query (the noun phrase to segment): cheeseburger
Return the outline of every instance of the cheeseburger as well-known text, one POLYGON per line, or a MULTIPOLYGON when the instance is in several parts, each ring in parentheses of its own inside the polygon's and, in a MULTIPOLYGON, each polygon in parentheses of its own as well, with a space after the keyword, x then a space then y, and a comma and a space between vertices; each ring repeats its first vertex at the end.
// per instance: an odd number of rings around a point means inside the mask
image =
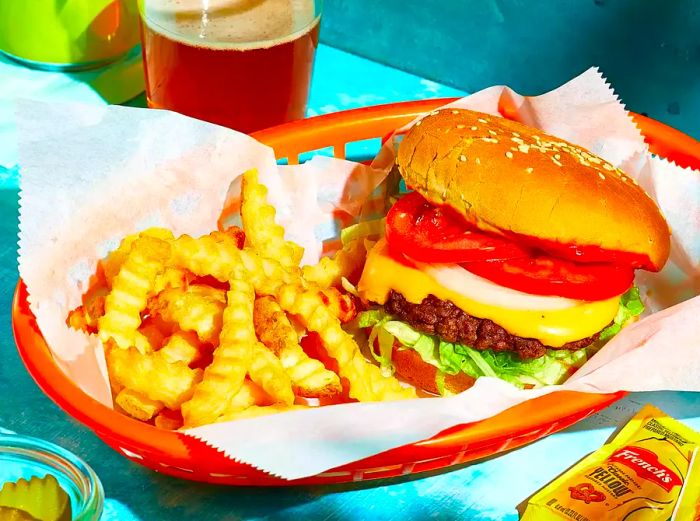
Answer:
POLYGON ((386 216, 385 235, 370 251, 357 289, 363 301, 378 305, 360 315, 360 326, 370 328, 374 356, 405 380, 432 393, 455 393, 470 387, 479 376, 496 376, 524 388, 560 383, 643 308, 633 281, 635 269, 660 270, 669 256, 670 229, 654 202, 630 177, 601 158, 573 144, 517 122, 467 110, 446 109, 431 113, 413 126, 399 145, 396 164, 410 192, 398 199, 386 216))

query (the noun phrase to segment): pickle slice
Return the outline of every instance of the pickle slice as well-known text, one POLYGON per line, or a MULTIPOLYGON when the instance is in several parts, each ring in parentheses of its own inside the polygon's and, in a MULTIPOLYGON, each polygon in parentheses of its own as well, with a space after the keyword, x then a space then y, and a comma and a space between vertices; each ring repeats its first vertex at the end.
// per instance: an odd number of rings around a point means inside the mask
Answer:
MULTIPOLYGON (((15 482, 5 483, 0 491, 0 508, 11 511, 9 515, 25 515, 25 517, 16 517, 17 521, 27 519, 31 521, 72 521, 72 512, 70 498, 66 492, 59 484, 55 477, 49 474, 42 478, 34 476, 28 481, 22 478, 15 482), (11 513, 18 510, 24 513, 11 513)), ((1 514, 0 518, 4 521, 6 518, 1 514)), ((0 514, 5 512, 0 510, 0 514)), ((7 517, 14 520, 15 518, 7 517)))
POLYGON ((35 518, 25 511, 20 509, 9 507, 0 506, 0 518, 4 521, 40 521, 35 518))

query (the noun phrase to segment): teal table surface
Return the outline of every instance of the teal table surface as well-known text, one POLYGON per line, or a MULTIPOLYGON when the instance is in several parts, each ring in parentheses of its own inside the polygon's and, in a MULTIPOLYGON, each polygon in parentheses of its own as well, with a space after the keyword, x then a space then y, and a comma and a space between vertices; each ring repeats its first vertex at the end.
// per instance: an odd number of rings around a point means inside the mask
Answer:
MULTIPOLYGON (((589 452, 600 446, 619 424, 645 403, 653 403, 700 430, 700 395, 664 392, 633 394, 605 410, 558 434, 504 455, 443 472, 394 480, 321 487, 265 489, 233 488, 191 483, 160 475, 128 461, 103 444, 93 433, 67 416, 40 391, 25 370, 17 354, 11 331, 11 300, 17 277, 16 250, 17 228, 17 154, 14 142, 12 99, 19 97, 92 102, 125 102, 113 93, 102 97, 92 81, 98 74, 66 76, 26 70, 0 58, 0 320, 0 430, 32 435, 57 443, 85 458, 101 478, 107 496, 103 520, 135 521, 168 520, 306 519, 341 520, 438 519, 517 520, 516 506, 549 480, 589 452)), ((317 59, 309 111, 313 115, 362 106, 411 99, 461 95, 454 89, 321 45, 317 59)), ((131 103, 142 103, 141 97, 131 103)))

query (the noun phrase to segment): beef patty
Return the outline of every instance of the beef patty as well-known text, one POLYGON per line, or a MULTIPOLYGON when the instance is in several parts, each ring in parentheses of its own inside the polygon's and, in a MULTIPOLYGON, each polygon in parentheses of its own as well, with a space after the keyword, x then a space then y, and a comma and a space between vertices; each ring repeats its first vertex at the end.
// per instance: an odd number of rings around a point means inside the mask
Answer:
POLYGON ((428 334, 435 335, 448 342, 464 344, 479 350, 510 351, 516 352, 524 359, 532 359, 542 357, 548 349, 578 350, 593 343, 599 339, 599 332, 592 336, 557 347, 546 346, 536 339, 518 337, 508 332, 502 327, 487 319, 481 319, 467 314, 451 302, 429 295, 419 304, 413 304, 407 301, 403 295, 392 290, 385 304, 385 310, 390 314, 407 323, 417 330, 428 334))

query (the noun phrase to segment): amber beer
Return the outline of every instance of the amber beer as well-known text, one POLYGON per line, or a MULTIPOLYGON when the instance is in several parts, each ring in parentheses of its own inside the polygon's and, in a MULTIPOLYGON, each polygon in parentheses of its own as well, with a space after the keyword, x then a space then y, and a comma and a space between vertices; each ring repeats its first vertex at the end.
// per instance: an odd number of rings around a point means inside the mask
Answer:
POLYGON ((168 109, 245 132, 249 132, 304 117, 306 108, 313 63, 319 35, 320 3, 310 0, 141 0, 141 25, 148 103, 150 107, 168 109))

